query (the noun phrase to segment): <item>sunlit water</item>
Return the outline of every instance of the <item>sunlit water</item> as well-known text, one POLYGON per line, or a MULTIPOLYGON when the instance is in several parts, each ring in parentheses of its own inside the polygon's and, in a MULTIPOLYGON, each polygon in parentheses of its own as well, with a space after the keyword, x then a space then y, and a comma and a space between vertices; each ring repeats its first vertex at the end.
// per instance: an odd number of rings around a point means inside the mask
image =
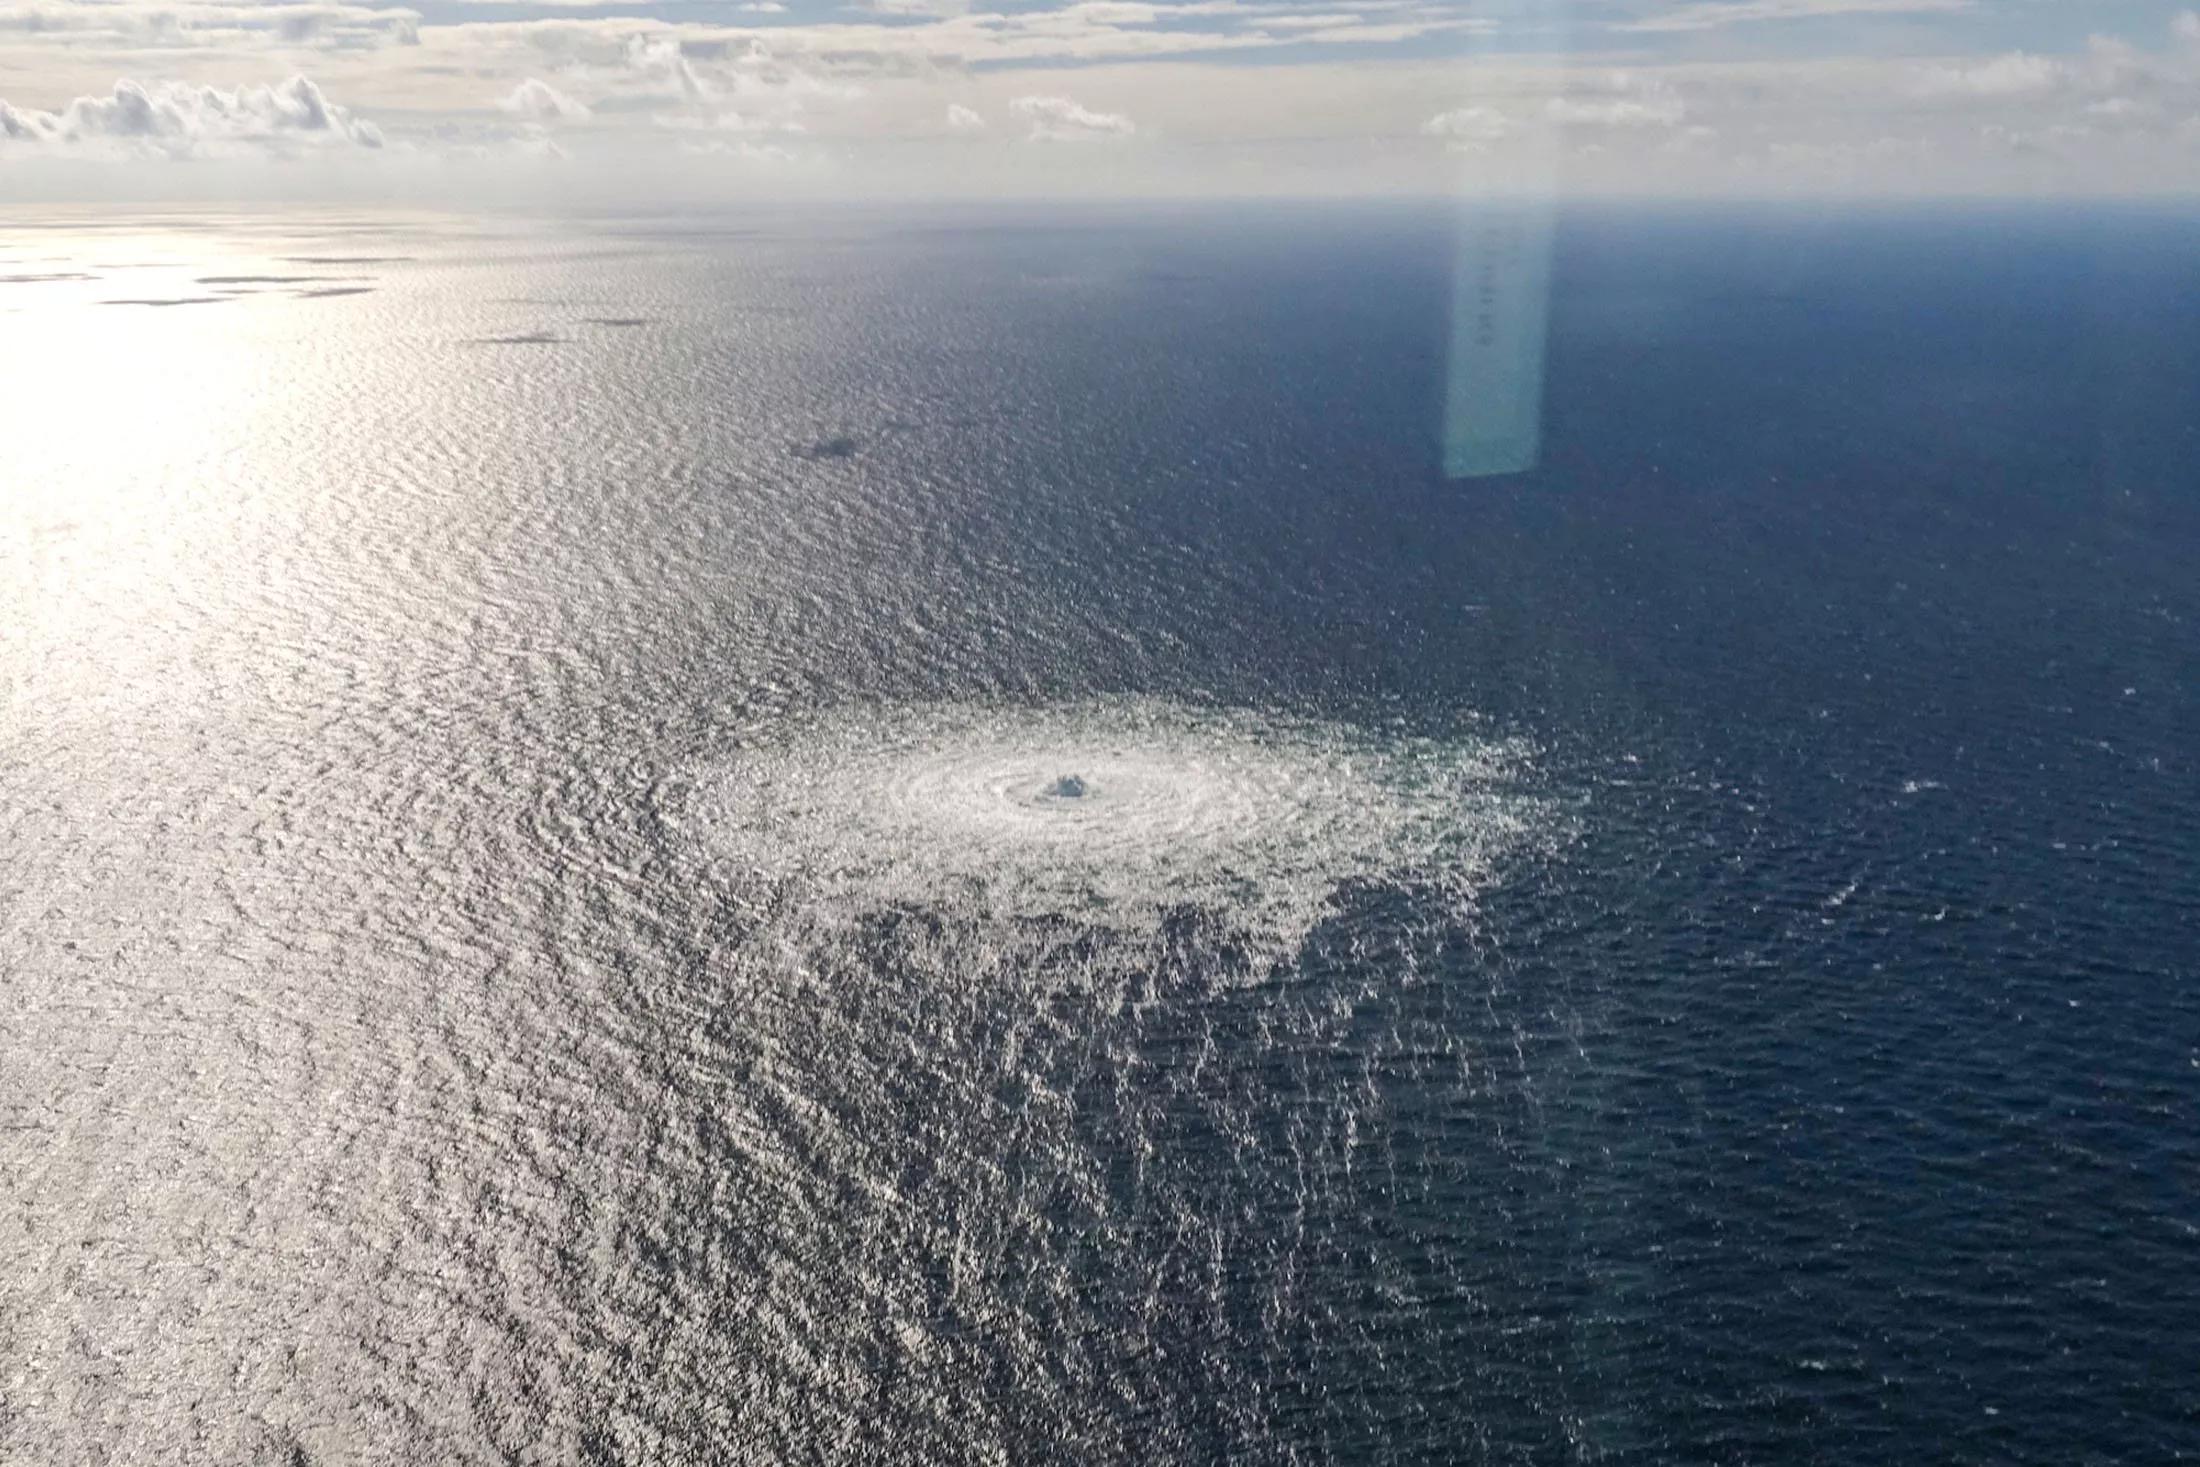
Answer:
POLYGON ((849 214, 587 227, 298 219, 24 222, 0 260, 0 794, 0 1457, 12 1462, 1348 1462, 2167 1458, 2196 1449, 2196 1146, 2194 489, 2179 387, 2195 377, 2175 224, 2149 220, 2111 268, 2053 229, 1962 236, 1591 220, 1562 235, 1547 472, 1523 482, 1451 487, 1434 468, 1444 238, 1413 217, 890 219, 849 214))

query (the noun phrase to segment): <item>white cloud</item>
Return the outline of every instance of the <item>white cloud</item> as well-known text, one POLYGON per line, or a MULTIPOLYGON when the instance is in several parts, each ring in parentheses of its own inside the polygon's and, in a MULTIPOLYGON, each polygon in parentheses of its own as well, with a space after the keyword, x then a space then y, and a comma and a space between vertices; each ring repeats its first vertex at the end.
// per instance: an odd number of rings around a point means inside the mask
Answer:
POLYGON ((673 86, 686 100, 699 101, 711 93, 686 56, 677 37, 669 34, 637 34, 627 38, 625 49, 625 68, 653 83, 673 86))
POLYGON ((1548 103, 1549 114, 1554 121, 1567 125, 1627 128, 1674 126, 1685 118, 1685 109, 1677 100, 1643 101, 1620 99, 1593 101, 1559 98, 1548 103))
POLYGON ((1421 125, 1422 134, 1444 139, 1448 148, 1460 151, 1478 151, 1509 136, 1517 130, 1516 124, 1505 114, 1495 109, 1481 106, 1467 106, 1435 115, 1421 125))
POLYGON ((946 125, 953 131, 966 132, 982 130, 988 126, 982 115, 970 107, 957 103, 950 103, 946 110, 946 125))
POLYGON ((757 117, 731 109, 653 115, 650 120, 656 128, 684 132, 719 132, 752 135, 797 135, 807 131, 803 124, 791 120, 757 117))
POLYGON ((567 96, 540 79, 529 77, 496 103, 499 109, 533 121, 546 123, 587 121, 591 114, 589 108, 567 96))
POLYGON ((1591 95, 1555 97, 1546 104, 1550 120, 1563 125, 1625 129, 1675 127, 1685 120, 1688 111, 1681 97, 1670 84, 1657 77, 1641 77, 1625 72, 1582 78, 1577 85, 1591 95))
MULTIPOLYGON (((315 6, 268 6, 252 8, 198 6, 190 14, 193 30, 220 31, 225 20, 241 30, 269 26, 280 41, 290 45, 315 45, 325 49, 358 49, 386 42, 417 46, 420 17, 416 11, 379 12, 374 9, 348 5, 315 6)), ((156 12, 165 16, 175 12, 156 12)))
POLYGON ((2008 98, 2043 94, 2055 90, 2069 74, 2066 65, 2055 59, 2023 52, 2013 52, 1970 65, 1935 64, 1918 69, 1915 89, 1923 95, 1952 95, 1991 98, 2008 98))
POLYGON ((565 73, 588 79, 594 99, 593 112, 599 123, 642 117, 655 129, 683 132, 714 131, 756 135, 806 133, 813 107, 833 108, 862 97, 863 87, 825 77, 779 55, 755 35, 684 32, 652 32, 620 36, 616 61, 606 66, 605 37, 589 29, 550 31, 556 44, 545 47, 561 57, 565 73))
POLYGON ((1094 112, 1063 95, 1029 95, 1013 98, 1008 106, 1013 115, 1031 124, 1030 142, 1072 142, 1101 140, 1131 135, 1137 129, 1129 117, 1119 114, 1094 112))
POLYGON ((1267 14, 1260 17, 1259 24, 1264 28, 1312 31, 1355 26, 1365 23, 1366 16, 1349 12, 1326 12, 1301 14, 1267 14))
POLYGON ((127 79, 117 82, 108 96, 79 96, 57 112, 18 108, 0 100, 0 137, 15 142, 100 145, 178 157, 251 151, 290 152, 317 146, 381 147, 382 135, 376 125, 328 102, 315 82, 301 75, 279 85, 244 87, 232 91, 172 82, 149 84, 127 79))
POLYGON ((1614 26, 1616 30, 1641 33, 1700 31, 1736 24, 1884 14, 1942 13, 1975 9, 1978 0, 1697 0, 1656 15, 1614 26))
POLYGON ((2171 23, 2172 35, 2182 41, 2200 43, 2200 14, 2193 11, 2183 11, 2174 16, 2171 23))
POLYGON ((108 0, 104 3, 0 8, 0 33, 17 37, 10 45, 81 48, 98 46, 169 51, 295 50, 305 48, 331 52, 367 52, 386 45, 417 45, 422 17, 416 10, 347 3, 298 4, 254 3, 250 0, 177 0, 171 4, 108 0))

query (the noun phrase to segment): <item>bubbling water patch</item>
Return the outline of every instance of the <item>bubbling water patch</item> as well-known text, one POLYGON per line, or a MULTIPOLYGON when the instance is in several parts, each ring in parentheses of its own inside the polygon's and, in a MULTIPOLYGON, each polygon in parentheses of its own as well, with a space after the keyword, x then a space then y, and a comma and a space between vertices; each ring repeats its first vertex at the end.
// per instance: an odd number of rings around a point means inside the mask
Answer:
POLYGON ((1523 743, 1471 735, 1445 738, 1389 736, 1347 724, 1142 700, 1117 700, 1015 710, 949 705, 845 712, 801 723, 706 771, 695 787, 698 830, 714 865, 783 912, 790 899, 812 917, 843 921, 914 906, 980 922, 1051 924, 1135 943, 1158 936, 1173 915, 1196 912, 1260 962, 1289 958, 1352 883, 1397 882, 1460 912, 1489 881, 1494 861, 1548 827, 1544 803, 1527 789, 1530 751, 1523 743))

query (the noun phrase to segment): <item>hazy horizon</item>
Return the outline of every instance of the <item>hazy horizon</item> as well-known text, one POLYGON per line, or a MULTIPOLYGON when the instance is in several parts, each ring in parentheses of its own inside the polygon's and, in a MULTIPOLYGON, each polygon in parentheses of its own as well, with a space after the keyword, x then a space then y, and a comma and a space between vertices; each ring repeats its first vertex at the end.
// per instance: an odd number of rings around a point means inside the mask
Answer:
POLYGON ((1586 197, 2163 197, 2200 193, 2200 12, 2155 0, 2110 0, 2081 7, 1981 0, 1506 0, 1357 0, 1321 6, 1248 0, 1081 0, 975 10, 951 0, 872 0, 870 6, 656 0, 452 0, 426 5, 63 2, 0 10, 0 177, 10 200, 299 199, 428 204, 544 200, 619 207, 761 198, 1397 196, 1522 188, 1586 197))

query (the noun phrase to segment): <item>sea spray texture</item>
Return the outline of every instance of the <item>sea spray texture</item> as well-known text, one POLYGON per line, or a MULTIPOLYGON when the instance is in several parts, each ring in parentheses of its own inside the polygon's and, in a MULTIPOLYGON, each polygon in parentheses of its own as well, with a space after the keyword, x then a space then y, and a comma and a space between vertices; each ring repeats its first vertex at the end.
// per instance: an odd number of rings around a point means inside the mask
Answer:
POLYGON ((1548 823, 1544 805, 1525 792, 1529 749, 1517 739, 1386 737, 1343 724, 1140 699, 1021 709, 945 706, 862 710, 798 723, 694 775, 694 834, 712 858, 822 916, 852 917, 916 903, 1013 920, 1069 920, 1132 942, 1154 936, 1167 914, 1196 909, 1268 962, 1291 954, 1348 881, 1405 881, 1456 907, 1470 902, 1500 854, 1548 823))
POLYGON ((1516 1173, 1502 1194, 1509 1280, 1480 1286, 1474 1310, 1504 1296, 1560 1235, 1529 1084, 1557 1086, 1571 1049, 1556 1015, 1454 979, 1483 958, 1478 908, 1507 866, 1562 828, 1523 740, 1492 738, 1469 719, 1441 738, 1268 712, 1141 698, 1038 705, 870 705, 767 722, 668 781, 657 797, 679 850, 706 867, 694 895, 721 914, 678 1071, 730 1079, 691 1120, 726 1174, 720 1242, 682 1270, 722 1322, 671 1357, 676 1367, 755 1382, 733 1438, 776 1456, 806 1448, 805 1419, 891 1442, 892 1461, 1206 1461, 1222 1443, 1256 1460, 1291 1461, 1298 1438, 1335 1429, 1329 1381, 1382 1377, 1385 1398, 1406 1406, 1446 1378, 1441 1349, 1419 1366, 1383 1363, 1460 1329, 1461 1261, 1358 1236, 1411 1191, 1448 1197, 1436 1233, 1465 1237, 1489 1218, 1458 1175, 1472 1155, 1516 1173), (1463 1087, 1487 1097, 1481 1115, 1430 1122, 1463 1087), (1367 1313, 1347 1330, 1306 1332, 1310 1312, 1367 1313), (1308 1276, 1349 1255, 1346 1296, 1308 1276))

